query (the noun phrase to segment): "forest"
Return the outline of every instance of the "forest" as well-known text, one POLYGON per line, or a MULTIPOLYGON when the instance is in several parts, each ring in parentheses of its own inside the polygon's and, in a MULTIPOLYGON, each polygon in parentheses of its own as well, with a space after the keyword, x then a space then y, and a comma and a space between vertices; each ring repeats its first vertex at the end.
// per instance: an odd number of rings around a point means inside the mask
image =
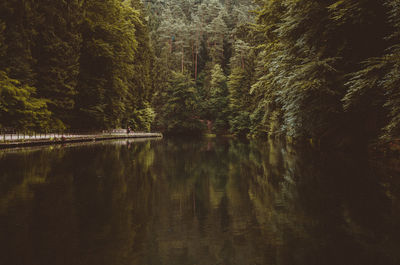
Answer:
POLYGON ((396 0, 377 1, 373 0, 168 0, 67 0, 2 0, 0 6, 0 130, 21 130, 40 131, 63 130, 97 131, 130 127, 136 131, 160 131, 166 134, 197 135, 209 133, 242 137, 284 137, 340 146, 380 142, 386 143, 398 140, 400 131, 400 2, 396 0))

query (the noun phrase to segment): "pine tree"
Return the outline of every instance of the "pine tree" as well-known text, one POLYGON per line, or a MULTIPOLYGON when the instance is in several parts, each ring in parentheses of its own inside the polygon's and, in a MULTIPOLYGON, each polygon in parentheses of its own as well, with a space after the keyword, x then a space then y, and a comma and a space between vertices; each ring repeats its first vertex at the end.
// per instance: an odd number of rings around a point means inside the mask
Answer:
POLYGON ((72 111, 74 107, 74 97, 76 93, 76 88, 79 70, 79 61, 81 41, 81 35, 78 29, 82 18, 81 7, 81 1, 77 0, 68 1, 68 2, 48 0, 35 4, 35 11, 39 19, 35 26, 36 34, 34 40, 34 45, 32 52, 35 62, 34 68, 36 76, 35 86, 39 96, 47 99, 49 108, 52 113, 54 118, 59 120, 59 122, 67 125, 71 123, 72 118, 72 111))
POLYGON ((36 94, 35 81, 35 74, 33 70, 33 66, 35 61, 32 55, 32 45, 34 36, 36 32, 35 25, 36 20, 34 7, 32 1, 21 2, 9 0, 0 2, 0 90, 0 127, 4 127, 17 130, 44 130, 54 125, 50 118, 50 113, 47 108, 47 100, 38 98, 36 94))
POLYGON ((114 128, 122 126, 123 121, 126 108, 126 104, 129 88, 128 79, 134 75, 133 63, 135 51, 137 47, 137 42, 135 38, 135 21, 139 20, 137 11, 116 0, 108 0, 100 3, 91 0, 85 2, 84 6, 86 14, 82 29, 83 43, 80 60, 80 71, 78 83, 78 93, 76 99, 76 106, 77 116, 81 118, 76 127, 97 129, 106 128, 114 128))
POLYGON ((188 73, 173 72, 169 84, 168 90, 162 94, 165 103, 159 116, 161 128, 168 134, 182 134, 191 135, 204 133, 205 125, 200 120, 198 114, 198 97, 196 88, 194 86, 194 82, 188 73))
POLYGON ((229 98, 231 112, 230 123, 230 128, 231 132, 237 135, 244 136, 249 135, 251 126, 250 114, 254 109, 254 96, 250 94, 251 87, 254 77, 254 53, 251 49, 249 44, 241 40, 236 40, 233 46, 234 50, 230 63, 231 71, 228 82, 229 98))
POLYGON ((154 118, 154 110, 151 108, 150 103, 153 97, 152 70, 154 62, 154 56, 153 51, 150 45, 149 30, 146 22, 146 15, 143 4, 138 0, 131 0, 130 5, 135 10, 139 11, 139 19, 132 20, 135 30, 135 38, 138 44, 133 61, 133 69, 134 71, 131 79, 128 79, 129 87, 126 104, 125 117, 122 124, 130 127, 135 130, 149 131, 154 118))
POLYGON ((32 49, 31 51, 34 36, 36 33, 35 25, 37 18, 33 5, 33 1, 28 0, 26 1, 8 0, 0 2, 0 17, 3 21, 4 29, 3 33, 5 52, 0 60, 0 69, 9 73, 10 78, 15 79, 27 85, 33 86, 35 82, 35 74, 33 70, 33 66, 35 61, 32 55, 32 49))
POLYGON ((211 72, 211 77, 210 98, 208 103, 211 114, 211 118, 213 121, 213 131, 218 134, 226 133, 229 128, 228 117, 229 119, 229 102, 227 84, 227 79, 223 72, 222 67, 217 63, 213 68, 211 72))
POLYGON ((228 31, 228 29, 224 21, 221 16, 217 16, 219 17, 214 18, 208 28, 207 35, 208 33, 208 44, 210 48, 210 56, 213 64, 222 64, 224 60, 224 45, 225 37, 228 31))

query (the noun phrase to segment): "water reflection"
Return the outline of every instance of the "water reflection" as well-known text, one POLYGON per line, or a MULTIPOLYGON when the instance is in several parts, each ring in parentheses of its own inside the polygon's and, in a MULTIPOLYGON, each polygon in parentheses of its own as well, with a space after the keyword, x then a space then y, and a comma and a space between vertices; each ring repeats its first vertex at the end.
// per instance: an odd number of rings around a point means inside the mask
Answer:
POLYGON ((113 142, 72 147, 56 147, 0 153, 0 264, 14 265, 105 264, 110 265, 131 264, 241 264, 277 264, 281 265, 312 264, 400 264, 400 222, 398 178, 393 172, 385 172, 373 167, 362 157, 317 153, 275 142, 248 142, 213 140, 164 140, 138 143, 124 142, 113 142))

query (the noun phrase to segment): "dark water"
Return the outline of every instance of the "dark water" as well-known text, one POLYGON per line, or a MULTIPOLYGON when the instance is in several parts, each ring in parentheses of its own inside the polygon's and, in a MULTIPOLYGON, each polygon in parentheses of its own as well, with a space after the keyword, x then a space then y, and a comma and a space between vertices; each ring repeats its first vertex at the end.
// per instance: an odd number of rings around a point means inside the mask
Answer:
POLYGON ((361 156, 331 155, 290 147, 280 143, 209 140, 174 141, 162 140, 136 143, 114 142, 67 147, 53 147, 0 153, 0 264, 9 265, 105 265, 146 264, 197 265, 228 264, 251 265, 259 264, 300 265, 359 265, 371 264, 400 265, 400 212, 398 176, 392 172, 373 167, 361 156))

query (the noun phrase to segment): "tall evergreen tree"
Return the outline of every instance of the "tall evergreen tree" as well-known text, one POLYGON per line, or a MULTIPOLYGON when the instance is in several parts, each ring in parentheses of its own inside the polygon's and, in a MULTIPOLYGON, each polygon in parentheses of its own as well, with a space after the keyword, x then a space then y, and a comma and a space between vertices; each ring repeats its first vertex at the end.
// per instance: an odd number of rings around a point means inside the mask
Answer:
POLYGON ((86 14, 82 27, 83 43, 80 60, 80 71, 78 83, 78 93, 76 99, 76 106, 77 114, 80 119, 77 127, 84 128, 113 128, 122 126, 123 121, 126 108, 126 101, 129 90, 128 78, 134 76, 134 70, 133 63, 135 51, 137 47, 137 42, 135 38, 135 31, 134 22, 139 20, 138 13, 131 8, 117 0, 108 0, 100 3, 91 0, 85 2, 84 6, 86 14))
POLYGON ((34 68, 36 75, 35 85, 39 96, 48 99, 48 105, 50 110, 53 114, 54 119, 58 119, 60 124, 70 124, 73 118, 74 99, 76 92, 76 88, 79 71, 79 61, 81 41, 81 35, 79 31, 79 26, 82 19, 82 5, 80 0, 62 1, 55 1, 47 0, 35 4, 35 12, 37 13, 38 19, 35 29, 37 32, 34 39, 34 45, 32 52, 36 62, 34 68))
POLYGON ((17 1, 9 0, 0 2, 0 108, 0 127, 5 127, 10 129, 25 130, 43 130, 47 129, 52 125, 50 121, 50 113, 47 108, 47 100, 38 98, 36 93, 35 82, 35 74, 33 67, 35 60, 32 55, 32 46, 36 30, 35 26, 37 15, 33 1, 17 1))
POLYGON ((227 79, 223 72, 222 67, 217 63, 213 68, 211 72, 211 83, 210 92, 209 107, 213 124, 213 131, 218 134, 222 134, 227 132, 229 128, 229 103, 227 83, 227 79))
POLYGON ((0 69, 9 73, 10 77, 30 86, 34 85, 35 81, 35 74, 33 70, 33 66, 35 61, 32 55, 32 47, 34 35, 37 34, 35 26, 38 17, 34 7, 34 1, 28 0, 23 1, 15 0, 9 0, 0 2, 0 17, 3 21, 4 32, 3 30, 4 41, 5 53, 0 60, 0 69))
POLYGON ((244 137, 250 133, 251 123, 250 115, 254 109, 254 95, 250 94, 252 84, 254 77, 254 73, 255 67, 254 62, 255 60, 253 51, 251 51, 250 46, 242 41, 238 40, 234 46, 234 54, 231 59, 231 73, 228 82, 229 98, 231 113, 230 122, 231 132, 244 137))
POLYGON ((130 6, 139 12, 138 17, 139 19, 132 20, 135 30, 135 38, 138 44, 133 60, 133 74, 128 80, 129 88, 126 103, 125 116, 122 125, 126 125, 135 130, 142 130, 149 131, 154 118, 154 112, 150 105, 153 97, 154 90, 154 86, 152 82, 152 70, 154 62, 154 56, 153 51, 150 45, 149 31, 146 19, 146 15, 143 4, 140 0, 130 0, 130 6))
POLYGON ((199 100, 196 88, 194 86, 194 82, 188 73, 173 72, 170 80, 168 89, 164 92, 162 96, 164 99, 164 104, 158 118, 160 122, 160 126, 166 133, 173 134, 186 134, 190 135, 203 133, 205 129, 205 125, 200 121, 199 117, 198 100, 199 100))

